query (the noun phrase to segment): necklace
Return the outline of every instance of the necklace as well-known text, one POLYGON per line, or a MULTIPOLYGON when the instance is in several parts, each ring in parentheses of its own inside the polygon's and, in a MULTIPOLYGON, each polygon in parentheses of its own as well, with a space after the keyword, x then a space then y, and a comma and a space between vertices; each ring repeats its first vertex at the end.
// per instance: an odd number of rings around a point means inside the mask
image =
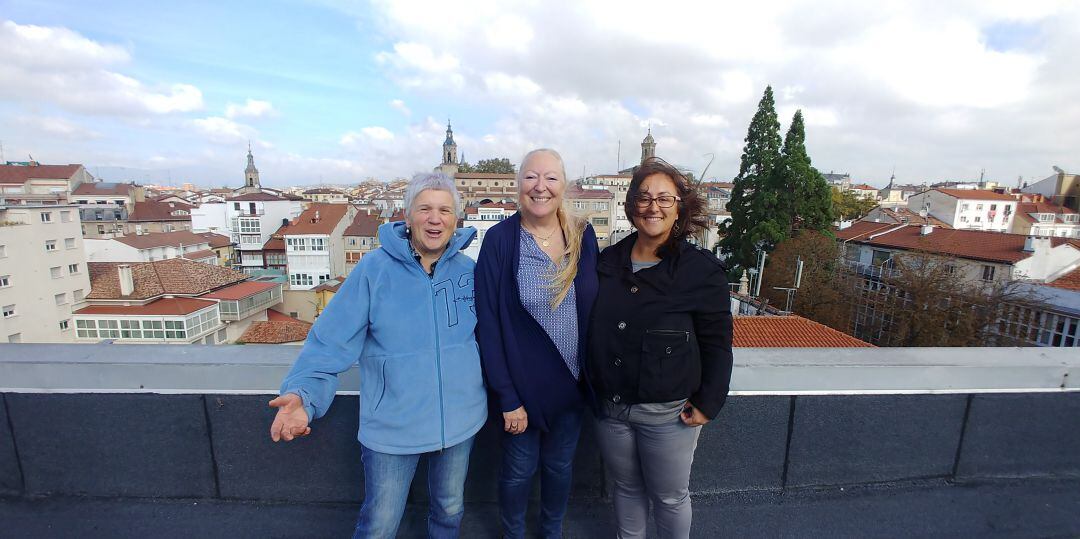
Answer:
POLYGON ((546 237, 539 234, 530 230, 529 231, 529 227, 525 227, 527 232, 528 232, 536 238, 540 238, 542 247, 549 247, 550 243, 550 239, 559 229, 558 225, 549 233, 548 233, 546 237))

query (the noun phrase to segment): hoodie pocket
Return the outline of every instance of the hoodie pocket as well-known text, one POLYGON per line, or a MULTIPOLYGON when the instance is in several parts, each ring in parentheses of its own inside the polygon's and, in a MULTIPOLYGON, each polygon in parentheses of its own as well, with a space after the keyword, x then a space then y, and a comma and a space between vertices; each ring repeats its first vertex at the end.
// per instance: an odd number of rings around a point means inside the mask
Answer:
POLYGON ((374 356, 362 359, 360 372, 361 400, 362 411, 367 409, 367 413, 373 414, 379 407, 385 397, 386 387, 386 376, 385 372, 387 356, 374 356))

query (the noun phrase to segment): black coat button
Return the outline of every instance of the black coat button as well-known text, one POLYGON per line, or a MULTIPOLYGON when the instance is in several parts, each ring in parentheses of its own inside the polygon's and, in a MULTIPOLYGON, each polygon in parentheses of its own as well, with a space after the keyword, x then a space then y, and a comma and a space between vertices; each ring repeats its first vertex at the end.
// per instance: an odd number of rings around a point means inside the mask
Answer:
POLYGON ((612 397, 612 401, 615 403, 619 403, 621 400, 621 396, 617 395, 615 395, 612 397))
POLYGON ((618 321, 617 327, 619 330, 623 330, 625 329, 627 325, 626 322, 622 321, 621 321, 619 323, 618 321))
POLYGON ((635 285, 633 286, 631 286, 630 291, 632 294, 636 294, 639 290, 639 287, 635 285))
POLYGON ((621 358, 616 357, 614 361, 614 365, 617 367, 621 366, 622 365, 622 361, 621 358))

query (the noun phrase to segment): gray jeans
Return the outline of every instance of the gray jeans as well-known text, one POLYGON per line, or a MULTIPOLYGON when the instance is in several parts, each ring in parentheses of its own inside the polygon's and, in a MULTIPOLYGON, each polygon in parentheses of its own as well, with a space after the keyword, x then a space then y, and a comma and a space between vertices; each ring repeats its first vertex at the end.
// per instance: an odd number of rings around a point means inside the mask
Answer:
POLYGON ((689 538, 692 519, 691 500, 689 494, 689 480, 693 457, 701 427, 690 427, 683 424, 677 413, 672 414, 668 420, 658 423, 654 414, 636 414, 633 406, 623 412, 598 419, 598 441, 606 472, 614 482, 613 498, 619 539, 645 538, 650 499, 652 503, 659 538, 689 538))

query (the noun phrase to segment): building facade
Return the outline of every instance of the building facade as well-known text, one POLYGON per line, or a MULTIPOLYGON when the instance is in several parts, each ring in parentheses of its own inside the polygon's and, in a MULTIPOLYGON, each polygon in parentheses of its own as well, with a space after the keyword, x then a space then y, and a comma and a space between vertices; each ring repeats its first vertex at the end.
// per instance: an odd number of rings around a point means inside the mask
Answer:
POLYGON ((950 189, 940 188, 926 191, 909 197, 908 208, 914 212, 926 210, 929 215, 941 220, 956 229, 984 230, 988 231, 1007 232, 1011 229, 1018 202, 1014 196, 984 190, 970 189, 950 189))

